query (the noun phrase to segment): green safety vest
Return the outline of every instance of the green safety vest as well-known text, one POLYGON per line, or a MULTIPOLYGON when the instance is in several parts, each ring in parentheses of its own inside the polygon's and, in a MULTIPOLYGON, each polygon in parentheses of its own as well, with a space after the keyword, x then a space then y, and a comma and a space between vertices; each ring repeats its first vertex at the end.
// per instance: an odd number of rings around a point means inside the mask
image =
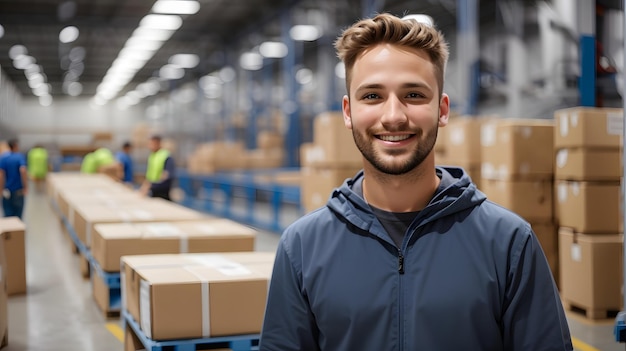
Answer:
POLYGON ((93 152, 91 152, 84 156, 83 160, 82 160, 80 172, 83 173, 87 173, 92 174, 97 172, 98 165, 97 164, 96 159, 93 152))
POLYGON ((115 158, 113 154, 109 149, 105 148, 100 148, 93 152, 93 154, 96 165, 96 172, 100 167, 109 165, 115 162, 115 158))
POLYGON ((145 178, 150 182, 158 182, 161 178, 162 173, 164 169, 166 160, 170 155, 168 151, 164 149, 161 149, 157 151, 150 154, 148 161, 146 173, 145 178))
POLYGON ((28 152, 27 159, 27 165, 28 173, 31 177, 38 178, 43 178, 46 176, 48 169, 48 155, 47 150, 43 148, 38 147, 32 149, 28 152))

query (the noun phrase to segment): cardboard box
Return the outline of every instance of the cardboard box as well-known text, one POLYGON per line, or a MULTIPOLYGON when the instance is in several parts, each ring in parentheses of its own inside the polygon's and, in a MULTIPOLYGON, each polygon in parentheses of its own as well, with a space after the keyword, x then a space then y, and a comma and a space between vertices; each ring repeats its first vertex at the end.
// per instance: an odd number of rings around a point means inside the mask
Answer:
POLYGON ((554 172, 553 120, 523 119, 492 119, 483 123, 481 127, 482 177, 488 179, 512 180, 517 179, 551 179, 554 172))
POLYGON ((446 129, 446 134, 437 136, 443 139, 444 144, 443 148, 446 154, 446 161, 450 163, 477 164, 481 162, 481 125, 484 119, 476 117, 466 116, 457 118, 450 119, 447 126, 438 130, 446 129))
POLYGON ((257 169, 278 168, 283 166, 283 162, 285 155, 284 149, 260 149, 248 150, 245 155, 247 167, 251 169, 257 169))
POLYGON ((559 271, 558 265, 559 261, 558 236, 557 226, 553 223, 532 223, 532 228, 542 248, 552 272, 555 283, 559 283, 558 275, 559 271))
POLYGON ((102 277, 97 272, 93 272, 91 276, 92 288, 92 293, 95 301, 97 305, 101 310, 106 315, 111 312, 116 312, 120 309, 112 309, 111 306, 120 304, 119 298, 120 300, 121 296, 111 296, 109 287, 102 277), (113 301, 110 299, 119 299, 113 301))
POLYGON ((105 272, 120 272, 120 260, 122 256, 129 255, 159 254, 243 251, 253 251, 257 232, 256 230, 228 219, 208 219, 200 221, 174 222, 142 223, 133 224, 125 223, 95 225, 92 246, 92 254, 95 260, 105 272))
POLYGON ((555 148, 608 148, 617 150, 620 149, 621 139, 623 132, 623 109, 617 108, 605 108, 575 107, 555 111, 554 116, 556 124, 554 138, 555 148))
POLYGON ((109 207, 114 207, 126 205, 131 203, 139 207, 141 207, 152 200, 150 198, 143 196, 136 192, 124 187, 91 187, 87 188, 80 188, 60 191, 59 196, 59 208, 63 216, 72 224, 74 220, 75 210, 77 207, 89 205, 103 205, 109 207))
POLYGON ((139 323, 143 332, 152 339, 159 340, 260 333, 270 277, 258 269, 252 269, 248 267, 264 263, 273 258, 265 253, 250 252, 231 254, 198 254, 129 256, 123 257, 123 297, 125 306, 129 312, 139 323), (247 257, 247 263, 238 262, 237 257, 247 257))
POLYGON ((6 261, 6 278, 7 292, 9 296, 19 294, 23 294, 27 292, 26 263, 25 233, 26 229, 25 224, 17 217, 7 217, 5 218, 0 218, 0 234, 4 243, 4 254, 6 261))
POLYGON ((302 173, 301 196, 302 205, 306 212, 309 212, 325 205, 333 190, 341 185, 346 179, 354 176, 358 171, 358 169, 334 169, 312 168, 301 168, 302 173))
POLYGON ((580 232, 588 234, 605 233, 622 233, 623 223, 620 202, 621 187, 619 183, 580 182, 572 181, 562 181, 560 180, 555 182, 557 202, 556 207, 556 213, 559 225, 563 227, 573 228, 576 232, 580 232))
POLYGON ((619 150, 599 149, 585 149, 580 148, 576 149, 561 149, 557 151, 556 156, 555 179, 566 180, 591 181, 615 181, 619 182, 622 175, 622 158, 619 150))
POLYGON ((326 112, 316 116, 313 125, 313 142, 317 148, 311 156, 306 158, 311 162, 309 166, 344 168, 349 168, 362 167, 362 156, 355 144, 350 130, 346 128, 342 113, 340 112, 326 112))
POLYGON ((282 135, 278 132, 266 131, 260 131, 257 136, 257 148, 263 150, 284 149, 285 145, 284 144, 284 139, 282 135))
POLYGON ((566 228, 559 228, 561 293, 563 300, 578 307, 584 308, 588 310, 615 310, 619 311, 622 307, 623 255, 622 249, 623 243, 623 235, 619 234, 599 235, 590 235, 578 233, 566 228))
POLYGON ((101 205, 87 205, 77 208, 72 225, 80 241, 87 247, 91 247, 91 240, 94 225, 104 223, 131 223, 175 221, 198 220, 206 219, 208 217, 199 212, 168 201, 153 198, 150 202, 140 208, 133 205, 127 206, 112 207, 101 205))
POLYGON ((8 273, 7 265, 5 241, 0 239, 0 349, 8 345, 8 336, 9 338, 8 329, 8 294, 7 290, 8 286, 7 281, 7 271, 8 273))
POLYGON ((481 190, 487 195, 488 199, 516 213, 528 221, 540 223, 553 222, 553 184, 551 180, 505 180, 481 179, 481 190))

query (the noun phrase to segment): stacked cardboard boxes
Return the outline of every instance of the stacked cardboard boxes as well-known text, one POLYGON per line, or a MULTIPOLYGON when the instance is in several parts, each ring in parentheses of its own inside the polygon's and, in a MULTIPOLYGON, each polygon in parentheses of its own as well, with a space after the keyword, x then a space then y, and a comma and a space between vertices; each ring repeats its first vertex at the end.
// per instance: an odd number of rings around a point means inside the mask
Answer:
POLYGON ((556 193, 556 210, 559 226, 559 235, 561 279, 561 294, 566 307, 582 308, 589 319, 606 318, 608 313, 622 309, 622 264, 623 222, 621 212, 621 140, 623 121, 623 109, 575 107, 556 111, 554 116, 556 125, 554 132, 556 157, 555 179, 556 193))
MULTIPOLYGON (((227 219, 208 219, 203 220, 180 222, 131 223, 99 224, 94 226, 94 233, 91 251, 94 260, 104 272, 120 272, 120 261, 122 256, 133 255, 187 253, 226 252, 238 252, 253 251, 257 231, 249 227, 227 219)), ((103 277, 95 274, 92 279, 94 299, 104 313, 111 312, 110 291, 103 277)))
POLYGON ((316 116, 314 120, 313 143, 303 144, 301 148, 302 180, 301 189, 302 207, 308 212, 325 205, 333 189, 341 185, 346 178, 353 177, 362 167, 362 156, 355 144, 350 130, 346 128, 343 117, 342 112, 327 112, 316 116))
POLYGON ((485 118, 468 116, 463 116, 450 119, 447 126, 439 129, 438 140, 435 146, 436 158, 436 164, 462 167, 470 176, 475 183, 480 187, 481 157, 481 150, 480 135, 481 125, 485 120, 485 118))
MULTIPOLYGON (((243 334, 258 334, 261 329, 274 254, 262 252, 243 252, 237 253, 161 255, 123 256, 122 261, 121 279, 122 285, 123 307, 140 326, 143 333, 153 340, 196 338, 243 334)), ((133 338, 127 338, 126 343, 132 343, 133 338)))
POLYGON ((8 345, 8 304, 7 281, 6 250, 4 240, 0 240, 0 349, 8 345))
POLYGON ((553 202, 554 124, 552 120, 525 119, 491 119, 483 124, 481 129, 482 171, 481 190, 487 195, 488 199, 513 211, 528 221, 531 225, 543 249, 556 281, 558 272, 558 251, 556 229, 554 218, 553 202))

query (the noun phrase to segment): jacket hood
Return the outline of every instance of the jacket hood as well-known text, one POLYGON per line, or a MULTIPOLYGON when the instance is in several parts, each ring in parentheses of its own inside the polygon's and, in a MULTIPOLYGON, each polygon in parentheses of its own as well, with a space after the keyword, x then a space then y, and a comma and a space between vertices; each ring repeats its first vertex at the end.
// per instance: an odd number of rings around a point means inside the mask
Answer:
MULTIPOLYGON (((462 168, 454 167, 435 167, 441 176, 441 183, 444 188, 436 194, 425 208, 421 210, 419 215, 421 225, 430 222, 451 214, 459 212, 476 206, 486 200, 486 195, 479 191, 468 175, 462 168)), ((378 220, 362 197, 353 190, 353 186, 363 178, 365 173, 361 170, 352 178, 347 180, 338 188, 334 190, 327 204, 330 209, 338 215, 343 217, 354 225, 364 230, 369 230, 378 220)))

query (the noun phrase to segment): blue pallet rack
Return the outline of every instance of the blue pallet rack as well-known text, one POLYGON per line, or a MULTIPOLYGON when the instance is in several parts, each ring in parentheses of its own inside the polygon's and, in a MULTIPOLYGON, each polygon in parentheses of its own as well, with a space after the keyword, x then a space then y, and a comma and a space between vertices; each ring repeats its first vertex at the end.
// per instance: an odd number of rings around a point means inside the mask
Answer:
POLYGON ((284 205, 295 205, 298 211, 302 212, 300 201, 300 187, 295 185, 289 185, 272 182, 257 181, 256 177, 260 175, 270 175, 276 172, 297 170, 298 168, 289 168, 285 169, 260 170, 250 171, 223 172, 207 175, 193 175, 183 170, 177 171, 178 186, 183 190, 185 197, 181 204, 193 208, 219 216, 228 218, 260 228, 280 233, 284 228, 281 224, 281 210, 284 205), (271 217, 270 221, 258 219, 255 215, 254 208, 258 193, 265 193, 269 195, 271 217), (233 210, 233 199, 236 194, 244 197, 246 201, 246 210, 244 215, 233 210), (213 200, 213 196, 216 189, 222 192, 225 196, 221 205, 216 205, 213 200), (199 198, 200 189, 204 193, 204 197, 199 198))
POLYGON ((126 328, 130 328, 132 332, 142 344, 146 351, 194 351, 200 349, 202 350, 227 347, 233 351, 249 351, 258 350, 259 334, 229 336, 205 338, 200 338, 176 340, 158 341, 153 340, 147 337, 133 317, 124 309, 121 314, 124 319, 126 328))
POLYGON ((95 272, 100 277, 108 288, 109 292, 109 305, 106 313, 119 313, 121 310, 122 301, 121 300, 121 291, 120 272, 105 272, 94 258, 90 251, 78 237, 72 225, 60 211, 57 204, 53 202, 53 206, 55 210, 60 217, 72 241, 77 248, 80 255, 86 258, 88 262, 90 271, 90 276, 93 281, 95 272))

